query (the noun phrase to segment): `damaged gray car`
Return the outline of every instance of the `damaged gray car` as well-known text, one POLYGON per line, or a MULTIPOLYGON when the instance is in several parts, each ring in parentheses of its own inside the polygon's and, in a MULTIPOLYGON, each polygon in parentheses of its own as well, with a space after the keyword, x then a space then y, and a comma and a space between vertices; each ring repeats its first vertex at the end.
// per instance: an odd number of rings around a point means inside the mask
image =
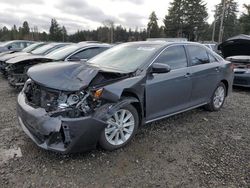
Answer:
POLYGON ((93 58, 84 65, 78 62, 66 63, 53 63, 34 66, 28 70, 29 79, 18 97, 17 111, 20 124, 25 133, 40 147, 45 149, 63 153, 81 152, 92 149, 97 146, 110 151, 121 148, 131 141, 139 126, 202 106, 211 111, 217 111, 221 109, 227 96, 232 91, 233 71, 232 63, 226 61, 214 52, 199 44, 186 42, 134 42, 132 43, 125 43, 112 48, 93 58))

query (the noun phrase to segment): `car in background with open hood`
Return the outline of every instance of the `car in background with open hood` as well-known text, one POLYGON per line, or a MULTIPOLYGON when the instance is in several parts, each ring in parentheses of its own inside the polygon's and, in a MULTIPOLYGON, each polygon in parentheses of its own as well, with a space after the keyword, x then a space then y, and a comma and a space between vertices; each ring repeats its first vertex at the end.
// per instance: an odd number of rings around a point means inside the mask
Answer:
POLYGON ((219 49, 220 49, 223 55, 223 57, 232 62, 234 66, 234 83, 233 83, 235 86, 250 87, 250 36, 248 35, 238 35, 227 40, 219 45, 219 49))
POLYGON ((21 63, 20 60, 16 62, 15 59, 10 59, 7 63, 7 71, 9 83, 12 86, 16 87, 23 86, 28 77, 26 73, 29 68, 34 65, 47 62, 64 61, 85 61, 110 48, 112 46, 108 44, 94 43, 83 43, 79 44, 74 44, 68 45, 53 51, 46 55, 34 56, 24 57, 21 63))
POLYGON ((125 146, 134 136, 139 125, 148 123, 205 105, 206 109, 213 111, 221 110, 227 95, 232 91, 233 72, 231 64, 209 49, 198 43, 182 42, 164 42, 135 42, 118 45, 96 56, 83 64, 79 62, 63 63, 50 63, 33 66, 28 71, 29 79, 18 97, 17 107, 18 119, 23 130, 38 146, 45 149, 64 153, 79 152, 92 149, 99 145, 106 150, 114 150, 125 146))

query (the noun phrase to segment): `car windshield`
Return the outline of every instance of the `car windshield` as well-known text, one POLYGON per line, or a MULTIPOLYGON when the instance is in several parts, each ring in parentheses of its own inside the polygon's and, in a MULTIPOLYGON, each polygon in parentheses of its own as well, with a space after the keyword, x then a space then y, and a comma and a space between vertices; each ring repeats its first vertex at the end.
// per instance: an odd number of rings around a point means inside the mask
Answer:
POLYGON ((88 63, 93 66, 96 66, 100 68, 109 68, 122 71, 129 72, 133 72, 146 62, 145 61, 149 59, 161 46, 162 48, 162 44, 148 44, 132 43, 128 43, 126 44, 122 44, 112 48, 89 60, 88 63))
POLYGON ((32 44, 22 50, 23 52, 27 52, 28 53, 35 49, 36 48, 42 44, 40 43, 36 43, 32 44))
POLYGON ((32 54, 36 55, 40 55, 45 53, 46 52, 50 49, 56 46, 56 44, 47 44, 49 45, 45 45, 33 51, 32 50, 32 54))
POLYGON ((53 51, 47 55, 45 56, 51 59, 58 60, 62 60, 64 59, 71 54, 77 50, 81 48, 80 47, 76 45, 70 45, 56 50, 54 51, 53 51))

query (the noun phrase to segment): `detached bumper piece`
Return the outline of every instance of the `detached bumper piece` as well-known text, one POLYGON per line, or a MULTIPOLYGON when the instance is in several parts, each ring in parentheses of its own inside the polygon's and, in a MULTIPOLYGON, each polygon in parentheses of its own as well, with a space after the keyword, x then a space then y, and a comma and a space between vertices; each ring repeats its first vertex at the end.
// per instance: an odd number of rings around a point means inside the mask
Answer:
POLYGON ((26 103, 25 95, 22 91, 18 97, 18 103, 17 108, 18 118, 20 125, 25 133, 40 147, 44 149, 58 152, 63 154, 87 151, 95 148, 98 142, 101 132, 105 129, 106 123, 100 120, 96 119, 91 116, 79 118, 64 118, 60 116, 56 117, 52 117, 42 108, 34 108, 26 103))

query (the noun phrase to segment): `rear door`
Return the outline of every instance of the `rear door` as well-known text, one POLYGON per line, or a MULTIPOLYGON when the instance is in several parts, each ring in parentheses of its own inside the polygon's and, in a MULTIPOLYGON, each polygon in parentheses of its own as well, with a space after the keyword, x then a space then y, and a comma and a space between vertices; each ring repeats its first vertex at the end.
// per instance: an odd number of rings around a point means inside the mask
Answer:
POLYGON ((202 46, 198 45, 188 45, 184 47, 186 47, 189 57, 189 61, 191 69, 192 89, 191 101, 193 106, 208 102, 213 92, 220 80, 219 80, 221 72, 221 66, 220 64, 214 56, 202 46))
POLYGON ((177 45, 175 46, 171 46, 164 50, 158 58, 153 63, 161 63, 168 64, 172 70, 168 73, 159 74, 155 74, 149 73, 147 78, 146 85, 146 116, 148 121, 159 118, 163 116, 171 114, 189 107, 189 103, 191 94, 191 80, 189 71, 186 53, 185 48, 181 45, 177 45))

